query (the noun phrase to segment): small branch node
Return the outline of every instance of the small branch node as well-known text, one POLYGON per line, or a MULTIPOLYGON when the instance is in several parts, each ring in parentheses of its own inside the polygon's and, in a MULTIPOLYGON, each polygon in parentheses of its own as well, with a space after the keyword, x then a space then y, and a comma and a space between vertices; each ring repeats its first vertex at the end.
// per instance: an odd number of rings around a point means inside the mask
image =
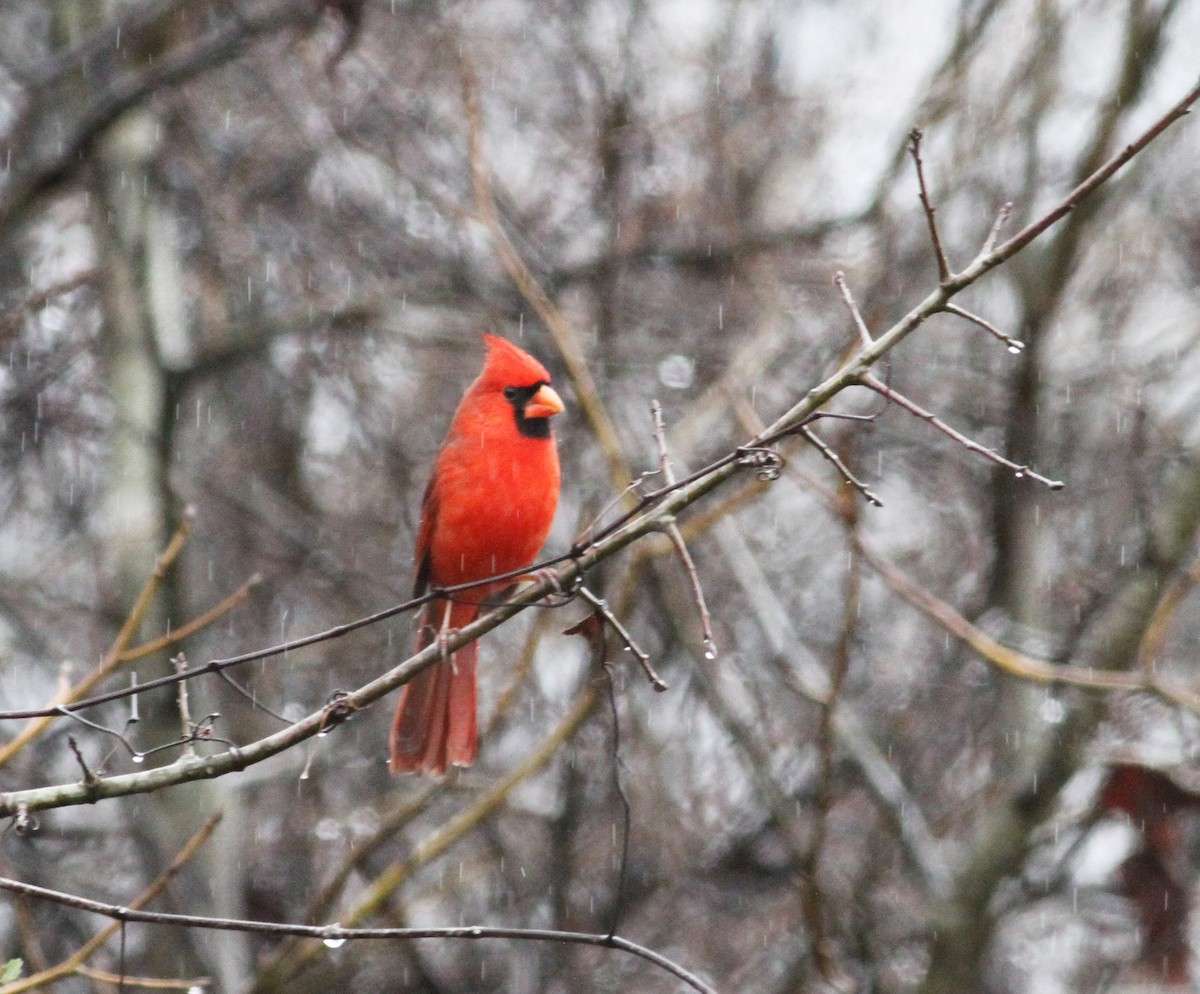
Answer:
POLYGON ((762 482, 772 482, 779 479, 786 461, 783 456, 774 450, 764 446, 740 446, 737 451, 738 455, 737 464, 744 467, 756 469, 758 479, 762 482))
POLYGON ((24 801, 18 804, 16 813, 13 819, 13 828, 17 835, 23 837, 29 836, 39 830, 40 823, 36 816, 31 814, 28 806, 24 801))
POLYGON ((317 733, 317 737, 324 737, 329 731, 352 718, 357 709, 349 703, 347 692, 339 689, 332 693, 324 706, 320 729, 317 733))

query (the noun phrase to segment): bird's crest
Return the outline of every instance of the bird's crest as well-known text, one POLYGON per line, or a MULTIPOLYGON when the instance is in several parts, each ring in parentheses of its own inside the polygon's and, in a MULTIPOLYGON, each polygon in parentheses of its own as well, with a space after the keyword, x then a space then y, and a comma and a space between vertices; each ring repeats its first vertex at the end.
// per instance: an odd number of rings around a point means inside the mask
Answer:
POLYGON ((541 382, 550 382, 550 374, 540 362, 520 348, 505 339, 495 335, 484 333, 483 339, 487 349, 487 356, 484 368, 479 378, 480 384, 495 385, 502 388, 508 386, 525 387, 541 382))

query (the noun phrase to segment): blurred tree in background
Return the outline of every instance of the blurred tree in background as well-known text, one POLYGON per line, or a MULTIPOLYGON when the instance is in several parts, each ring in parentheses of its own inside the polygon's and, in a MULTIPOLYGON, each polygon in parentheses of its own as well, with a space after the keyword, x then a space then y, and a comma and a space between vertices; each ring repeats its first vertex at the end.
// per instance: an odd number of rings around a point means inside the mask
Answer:
MULTIPOLYGON (((406 598, 421 489, 456 402, 480 363, 479 331, 502 332, 546 362, 570 407, 558 426, 565 490, 548 552, 562 552, 634 477, 659 465, 649 403, 662 402, 669 450, 681 476, 742 444, 839 366, 856 334, 831 278, 843 270, 869 328, 882 332, 938 286, 938 269, 906 145, 917 123, 944 247, 959 266, 977 251, 1006 200, 1014 231, 1041 214, 1194 85, 1200 0, 807 0, 475 0, 8 0, 0 6, 0 709, 37 708, 89 672, 110 649, 162 550, 187 516, 192 533, 156 591, 133 645, 181 628, 260 574, 244 600, 186 640, 121 666, 98 690, 161 677, 180 648, 194 666, 357 619, 406 598), (566 321, 551 334, 514 266, 522 265, 566 321)), ((1200 748, 1195 697, 1022 680, 988 664, 982 637, 1072 675, 1105 672, 1187 687, 1200 630, 1193 560, 1200 517, 1200 165, 1195 124, 1185 119, 1028 249, 966 291, 960 303, 1025 345, 1012 351, 972 322, 941 314, 890 353, 874 374, 980 444, 1066 484, 1056 493, 998 466, 864 388, 840 393, 830 409, 875 419, 820 422, 819 434, 885 505, 869 506, 813 448, 789 439, 781 477, 715 493, 680 520, 712 613, 717 657, 709 659, 687 573, 665 534, 637 543, 589 576, 671 687, 655 695, 628 655, 611 645, 621 743, 584 641, 561 634, 584 608, 528 611, 484 641, 481 761, 441 784, 389 777, 384 760, 391 699, 243 774, 44 812, 0 842, 1 875, 122 905, 160 875, 217 808, 224 818, 151 906, 180 913, 307 923, 529 926, 628 935, 696 972, 724 994, 812 990, 1093 991, 1136 982, 1187 983, 1196 785, 1170 779, 1200 748), (632 812, 622 889, 622 802, 618 772, 632 812)), ((234 932, 133 925, 56 983, 60 991, 114 990, 117 971, 225 992, 676 990, 678 981, 635 957, 585 946, 504 941, 312 944, 234 932)), ((253 699, 213 676, 189 682, 189 716, 233 744, 261 739, 404 660, 414 635, 407 615, 231 672, 253 699)), ((22 721, 0 722, 0 790, 11 792, 174 762, 182 746, 135 761, 113 736, 61 717, 33 735, 22 721)), ((20 897, 0 906, 0 959, 21 958, 27 978, 71 958, 101 926, 96 916, 20 897)), ((146 751, 181 735, 176 690, 141 693, 129 742, 146 751)), ((84 711, 86 719, 120 730, 132 707, 127 699, 84 711)))

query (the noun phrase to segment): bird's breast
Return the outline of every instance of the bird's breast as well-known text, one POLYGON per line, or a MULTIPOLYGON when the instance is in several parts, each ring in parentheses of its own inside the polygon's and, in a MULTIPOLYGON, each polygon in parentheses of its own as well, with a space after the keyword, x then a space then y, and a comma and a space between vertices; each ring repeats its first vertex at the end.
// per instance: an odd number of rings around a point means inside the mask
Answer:
MULTIPOLYGON (((557 453, 553 439, 466 439, 445 448, 438 462, 437 519, 430 541, 431 582, 440 586, 477 581, 501 573, 524 569, 534 561, 552 526, 561 485, 557 453)), ((479 588, 479 597, 486 597, 495 588, 479 588)), ((496 585, 505 587, 511 580, 496 585)))

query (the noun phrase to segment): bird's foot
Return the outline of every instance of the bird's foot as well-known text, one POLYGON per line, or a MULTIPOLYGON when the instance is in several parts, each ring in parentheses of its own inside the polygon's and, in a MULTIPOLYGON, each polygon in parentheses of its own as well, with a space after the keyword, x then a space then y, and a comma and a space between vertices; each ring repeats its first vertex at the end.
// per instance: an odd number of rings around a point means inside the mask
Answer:
POLYGON ((554 607, 561 606, 573 600, 576 594, 575 584, 571 589, 564 587, 556 571, 551 568, 542 568, 520 579, 534 583, 546 581, 550 583, 552 590, 544 599, 543 604, 554 607))
POLYGON ((449 647, 449 643, 453 636, 457 634, 458 628, 444 627, 438 630, 436 637, 436 643, 438 647, 439 654, 443 662, 450 662, 453 667, 453 655, 449 647))

